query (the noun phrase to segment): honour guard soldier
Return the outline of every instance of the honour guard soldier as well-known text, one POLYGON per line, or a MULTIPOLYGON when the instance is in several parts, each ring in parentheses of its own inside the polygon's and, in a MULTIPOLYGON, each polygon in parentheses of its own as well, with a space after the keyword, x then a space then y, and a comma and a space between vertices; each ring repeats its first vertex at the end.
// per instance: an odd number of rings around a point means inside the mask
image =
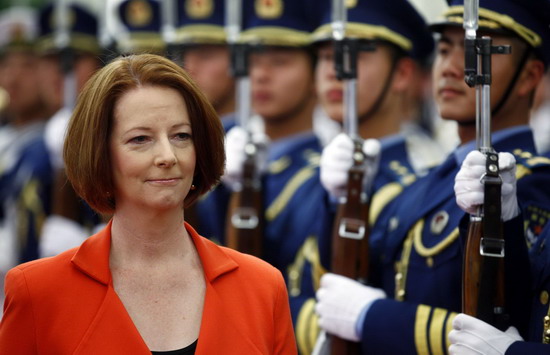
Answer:
POLYGON ((49 112, 39 90, 37 71, 39 63, 35 48, 38 26, 38 18, 36 10, 28 7, 13 7, 3 11, 0 15, 0 86, 9 96, 5 108, 6 123, 0 127, 0 287, 0 300, 3 299, 3 284, 5 273, 17 264, 37 258, 39 238, 43 222, 51 208, 50 192, 52 187, 53 175, 51 164, 44 142, 44 127, 49 112))
MULTIPOLYGON (((468 87, 464 81, 464 32, 462 28, 464 9, 461 1, 452 1, 444 20, 433 27, 440 34, 433 71, 435 99, 442 117, 457 122, 462 145, 450 155, 444 163, 416 182, 391 204, 389 223, 384 232, 380 254, 382 280, 380 289, 361 285, 353 281, 330 275, 322 280, 317 310, 320 314, 322 327, 341 337, 359 339, 365 351, 376 353, 444 353, 448 343, 447 335, 456 312, 461 309, 462 243, 458 226, 465 213, 455 204, 452 186, 460 165, 472 157, 466 155, 474 148, 476 100, 475 90, 468 87), (334 315, 344 313, 348 314, 335 320, 334 315), (395 333, 400 334, 400 340, 395 342, 395 333)), ((544 10, 548 3, 541 1, 525 2, 517 0, 480 0, 480 31, 490 35, 496 45, 511 44, 514 48, 511 55, 495 55, 492 59, 491 125, 493 145, 496 151, 513 153, 517 166, 518 203, 525 217, 542 207, 550 204, 547 186, 550 170, 547 158, 537 158, 532 134, 527 126, 532 95, 543 74, 549 58, 548 28, 544 10)), ((526 241, 521 235, 506 239, 505 249, 508 281, 519 280, 514 286, 523 292, 506 289, 511 323, 524 333, 529 312, 524 309, 528 303, 527 295, 520 286, 528 282, 528 272, 522 259, 526 241)), ((526 235, 536 236, 540 222, 526 218, 526 235)), ((506 222, 513 223, 515 211, 503 205, 501 218, 506 222)), ((502 179, 510 178, 510 158, 501 160, 503 166, 502 179)))
MULTIPOLYGON (((372 245, 380 243, 374 224, 384 225, 388 222, 378 217, 390 201, 416 180, 416 174, 409 156, 405 137, 399 133, 401 124, 408 118, 409 94, 417 64, 428 60, 433 48, 433 39, 423 19, 408 2, 400 1, 360 1, 347 3, 347 13, 346 36, 356 41, 359 49, 357 56, 357 135, 366 140, 363 146, 366 156, 376 157, 365 173, 365 179, 375 180, 365 185, 371 185, 367 194, 371 196, 370 219, 371 228, 370 241, 372 245), (381 143, 381 156, 377 158, 377 152, 381 143), (397 7, 401 11, 393 11, 397 7)), ((309 253, 314 282, 309 271, 302 276, 302 281, 318 285, 322 270, 330 267, 331 244, 336 208, 336 200, 345 195, 348 175, 353 162, 354 144, 348 135, 341 133, 323 151, 321 162, 321 180, 329 195, 321 206, 318 218, 312 224, 316 230, 312 234, 319 236, 319 254, 309 253)), ((322 106, 332 119, 340 122, 344 121, 344 84, 338 79, 335 69, 335 52, 331 39, 331 10, 327 0, 321 26, 312 34, 318 48, 317 81, 317 93, 322 106)), ((313 307, 314 301, 312 295, 303 308, 296 326, 298 343, 303 353, 309 353, 315 343, 318 326, 313 307)))
POLYGON ((116 39, 118 51, 123 54, 142 53, 164 54, 166 47, 161 35, 161 3, 157 0, 125 0, 118 5, 118 13, 120 21, 127 32, 119 34, 116 39))
POLYGON ((87 81, 100 65, 99 56, 101 52, 97 37, 98 28, 96 15, 84 4, 75 2, 51 2, 40 10, 40 37, 37 44, 41 63, 39 75, 41 91, 55 114, 48 121, 45 134, 46 142, 55 171, 52 214, 45 222, 40 244, 40 256, 51 256, 80 244, 89 234, 86 229, 92 229, 99 222, 99 218, 88 206, 81 202, 65 177, 62 150, 66 129, 76 97, 87 81))
MULTIPOLYGON (((177 9, 178 17, 175 41, 184 69, 186 69, 218 113, 226 132, 235 125, 235 80, 231 74, 230 66, 231 58, 225 30, 225 0, 208 0, 192 1, 177 1, 177 9)), ((186 210, 186 218, 203 236, 222 244, 225 239, 225 230, 227 207, 229 202, 230 192, 223 184, 219 184, 211 191, 186 210)))
MULTIPOLYGON (((265 223, 262 240, 263 248, 262 257, 282 271, 291 292, 296 281, 296 266, 316 241, 308 236, 309 224, 316 219, 315 213, 323 195, 319 190, 318 165, 322 145, 313 131, 313 114, 316 104, 314 79, 315 55, 311 46, 310 32, 314 29, 313 14, 316 5, 305 0, 298 1, 278 0, 274 1, 256 0, 243 8, 251 10, 245 16, 241 40, 251 46, 249 75, 251 84, 253 111, 262 118, 267 138, 253 138, 257 142, 267 144, 267 159, 261 172, 261 193, 263 202, 260 213, 265 223)), ((221 179, 231 187, 241 177, 247 133, 243 127, 238 126, 228 132, 226 146, 227 161, 226 173, 221 179)), ((294 321, 297 316, 298 307, 290 301, 294 321)), ((311 288, 305 294, 314 295, 311 288)))

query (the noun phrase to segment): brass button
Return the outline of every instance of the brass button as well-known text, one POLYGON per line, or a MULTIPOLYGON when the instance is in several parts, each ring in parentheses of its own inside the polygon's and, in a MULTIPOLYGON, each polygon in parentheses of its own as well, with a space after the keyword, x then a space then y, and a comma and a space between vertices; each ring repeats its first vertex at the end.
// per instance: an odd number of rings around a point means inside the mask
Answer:
POLYGON ((544 305, 548 304, 549 298, 549 293, 545 290, 541 292, 540 297, 540 301, 542 305, 544 305))
POLYGON ((427 259, 426 257, 426 262, 427 266, 431 268, 432 267, 433 267, 434 262, 432 257, 428 257, 427 259))

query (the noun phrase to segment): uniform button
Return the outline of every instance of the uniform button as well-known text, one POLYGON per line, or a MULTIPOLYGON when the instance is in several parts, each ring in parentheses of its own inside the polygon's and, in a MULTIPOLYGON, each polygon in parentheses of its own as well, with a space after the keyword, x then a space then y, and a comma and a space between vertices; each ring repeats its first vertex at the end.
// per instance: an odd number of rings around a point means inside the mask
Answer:
POLYGON ((540 301, 542 305, 546 305, 548 303, 549 299, 549 293, 545 290, 541 292, 540 297, 540 301))
POLYGON ((427 259, 426 257, 426 262, 427 266, 431 268, 432 267, 433 267, 434 262, 432 257, 428 257, 427 259))
POLYGON ((399 221, 397 217, 391 217, 388 224, 388 231, 391 232, 395 230, 398 226, 399 225, 399 221))

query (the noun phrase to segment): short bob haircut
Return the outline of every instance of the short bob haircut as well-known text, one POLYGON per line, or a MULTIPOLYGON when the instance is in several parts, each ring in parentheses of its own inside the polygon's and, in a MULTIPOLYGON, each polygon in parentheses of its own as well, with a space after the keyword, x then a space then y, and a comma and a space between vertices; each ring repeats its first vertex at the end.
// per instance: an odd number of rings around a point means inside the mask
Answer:
POLYGON ((101 213, 112 214, 116 209, 109 143, 110 136, 112 129, 115 104, 124 94, 133 89, 144 86, 159 86, 177 90, 185 101, 191 123, 193 140, 196 154, 196 165, 193 183, 197 189, 190 190, 184 201, 184 207, 188 207, 217 183, 223 173, 225 160, 223 127, 217 114, 206 98, 183 69, 168 59, 154 54, 142 54, 118 58, 95 73, 85 86, 79 97, 68 127, 63 152, 67 175, 75 190, 92 208, 101 213))

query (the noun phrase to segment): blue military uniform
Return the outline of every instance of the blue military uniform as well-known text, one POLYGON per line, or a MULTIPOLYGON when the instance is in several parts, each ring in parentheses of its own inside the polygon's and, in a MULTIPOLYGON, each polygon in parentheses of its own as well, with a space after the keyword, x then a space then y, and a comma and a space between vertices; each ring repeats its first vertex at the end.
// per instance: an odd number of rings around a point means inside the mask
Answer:
MULTIPOLYGON (((466 214, 456 205, 453 188, 455 177, 466 154, 474 148, 474 143, 470 142, 456 150, 443 164, 415 183, 395 200, 388 211, 390 223, 386 226, 380 257, 382 273, 382 287, 390 298, 376 301, 370 307, 364 320, 361 342, 365 350, 371 353, 420 353, 443 354, 448 347, 447 336, 456 312, 461 311, 461 291, 464 236, 458 225, 468 219, 466 214), (395 334, 399 334, 397 342, 395 334)), ((531 131, 524 125, 493 133, 493 143, 495 150, 513 153, 517 162, 517 181, 518 200, 526 225, 521 225, 522 217, 506 222, 504 230, 524 230, 527 240, 520 234, 506 235, 505 264, 506 286, 506 306, 512 322, 524 335, 529 321, 529 262, 527 258, 528 243, 535 242, 545 220, 531 218, 535 211, 542 211, 543 206, 549 206, 550 191, 547 184, 550 174, 550 161, 546 158, 537 156, 531 131)), ((547 62, 549 45, 541 46, 542 40, 537 34, 549 31, 539 25, 530 9, 534 2, 502 1, 480 1, 481 27, 516 33, 520 38, 524 34, 537 38, 533 51, 547 62)), ((461 25, 463 8, 452 6, 447 14, 447 21, 436 26, 461 25)))
MULTIPOLYGON (((420 61, 425 60, 433 51, 433 40, 422 18, 407 1, 359 1, 348 5, 346 36, 362 40, 389 43, 397 48, 405 55, 420 61), (396 7, 401 11, 395 12, 396 7)), ((323 198, 315 217, 308 241, 303 247, 306 251, 304 255, 305 261, 297 259, 295 264, 302 267, 293 274, 297 280, 293 283, 299 285, 291 289, 291 309, 296 320, 295 324, 297 339, 301 353, 310 353, 316 341, 319 329, 314 311, 314 297, 321 275, 326 271, 330 264, 332 232, 337 207, 320 184, 317 189, 322 190, 323 198)), ((383 213, 394 198, 415 181, 417 177, 408 154, 405 136, 398 134, 380 139, 381 147, 380 161, 377 174, 372 184, 369 218, 370 232, 369 241, 371 249, 379 247, 382 235, 380 225, 386 225, 388 217, 383 213)), ((321 17, 320 25, 312 35, 314 41, 319 42, 330 40, 332 30, 330 24, 331 19, 330 6, 328 0, 321 17)), ((372 269, 371 274, 376 275, 376 269, 372 269)), ((377 268, 374 262, 371 267, 377 268)))
MULTIPOLYGON (((261 179, 265 226, 264 227, 263 252, 262 257, 280 270, 285 278, 291 298, 291 312, 295 323, 304 295, 312 297, 314 290, 310 287, 307 291, 301 287, 302 266, 311 255, 319 255, 316 251, 317 240, 310 233, 311 224, 318 219, 318 206, 323 203, 324 193, 320 188, 319 173, 319 162, 322 146, 318 137, 311 131, 288 136, 272 142, 268 147, 267 158, 267 168, 261 179)), ((241 40, 252 45, 254 50, 272 46, 276 47, 301 48, 307 51, 312 50, 310 33, 315 29, 315 10, 319 7, 312 1, 278 1, 258 1, 245 7, 245 17, 241 40)))

